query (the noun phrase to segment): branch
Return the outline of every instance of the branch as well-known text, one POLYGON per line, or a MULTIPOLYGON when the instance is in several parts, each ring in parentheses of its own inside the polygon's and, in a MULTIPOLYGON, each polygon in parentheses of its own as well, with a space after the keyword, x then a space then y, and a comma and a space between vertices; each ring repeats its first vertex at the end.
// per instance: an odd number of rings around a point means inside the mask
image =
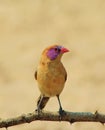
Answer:
POLYGON ((62 116, 61 119, 58 112, 53 112, 43 111, 39 113, 39 116, 37 112, 36 112, 25 114, 22 115, 14 118, 5 119, 5 120, 0 119, 0 128, 4 128, 3 127, 7 128, 11 126, 17 125, 25 123, 30 123, 30 122, 39 120, 46 121, 66 121, 71 123, 78 122, 99 122, 103 124, 105 123, 105 115, 101 114, 100 114, 96 111, 94 114, 89 112, 71 112, 65 111, 62 116))

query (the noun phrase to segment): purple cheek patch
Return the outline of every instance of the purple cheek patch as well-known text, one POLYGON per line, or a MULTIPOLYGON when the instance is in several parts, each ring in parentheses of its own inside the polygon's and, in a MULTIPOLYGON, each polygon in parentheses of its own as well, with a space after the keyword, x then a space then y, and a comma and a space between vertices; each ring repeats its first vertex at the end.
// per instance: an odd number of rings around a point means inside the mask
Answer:
POLYGON ((56 59, 56 58, 58 55, 57 51, 56 53, 54 49, 50 49, 52 50, 49 50, 47 54, 48 58, 50 58, 50 60, 52 60, 56 59))

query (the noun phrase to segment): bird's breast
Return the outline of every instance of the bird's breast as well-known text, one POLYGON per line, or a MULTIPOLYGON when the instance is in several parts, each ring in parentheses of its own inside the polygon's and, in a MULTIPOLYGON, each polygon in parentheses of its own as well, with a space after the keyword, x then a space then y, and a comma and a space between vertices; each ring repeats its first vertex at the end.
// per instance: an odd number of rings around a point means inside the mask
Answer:
POLYGON ((39 88, 42 94, 46 95, 47 96, 54 96, 60 94, 64 86, 65 80, 65 76, 66 72, 62 64, 62 63, 57 64, 55 65, 56 64, 46 63, 45 65, 45 62, 42 66, 42 64, 38 67, 37 76, 37 80, 39 88))

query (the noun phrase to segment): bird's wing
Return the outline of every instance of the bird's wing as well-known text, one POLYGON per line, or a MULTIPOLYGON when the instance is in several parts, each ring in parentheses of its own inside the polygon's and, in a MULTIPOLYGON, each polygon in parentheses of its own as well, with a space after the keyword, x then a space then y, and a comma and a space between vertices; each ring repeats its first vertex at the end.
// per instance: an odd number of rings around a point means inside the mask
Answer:
POLYGON ((37 81, 37 72, 36 70, 34 76, 37 81))
POLYGON ((67 79, 67 73, 66 71, 65 78, 65 82, 67 79))

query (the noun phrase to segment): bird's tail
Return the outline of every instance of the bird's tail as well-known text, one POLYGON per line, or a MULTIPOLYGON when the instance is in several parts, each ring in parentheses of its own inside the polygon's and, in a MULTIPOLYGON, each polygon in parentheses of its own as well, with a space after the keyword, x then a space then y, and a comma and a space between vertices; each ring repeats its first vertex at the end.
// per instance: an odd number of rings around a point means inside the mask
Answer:
POLYGON ((50 98, 49 97, 45 97, 43 96, 42 98, 41 94, 38 99, 37 104, 38 109, 42 109, 41 110, 45 107, 47 103, 50 98))

